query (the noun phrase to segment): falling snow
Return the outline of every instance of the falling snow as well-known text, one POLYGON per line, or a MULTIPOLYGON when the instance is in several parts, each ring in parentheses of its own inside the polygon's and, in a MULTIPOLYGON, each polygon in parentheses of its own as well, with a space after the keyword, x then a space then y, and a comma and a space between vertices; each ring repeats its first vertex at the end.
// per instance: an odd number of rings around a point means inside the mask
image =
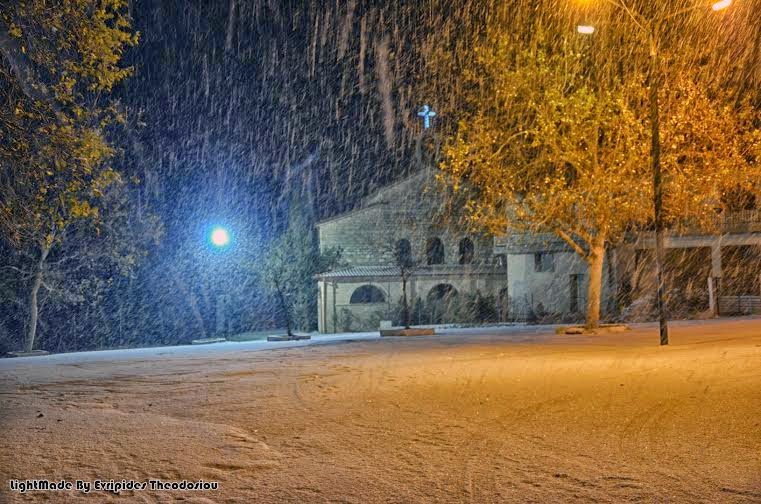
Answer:
MULTIPOLYGON (((1 361, 0 426, 11 435, 0 461, 3 478, 17 465, 12 453, 31 453, 12 477, 80 475, 61 468, 77 459, 88 477, 216 478, 230 483, 223 496, 235 501, 255 479, 265 501, 499 501, 642 500, 751 502, 761 500, 758 425, 750 417, 760 406, 757 325, 761 297, 761 0, 611 0, 123 0, 70 0, 86 19, 68 18, 49 1, 0 2, 0 357, 31 349, 55 354, 107 350, 91 362, 83 354, 1 361), (346 257, 364 256, 362 267, 391 268, 388 237, 406 228, 409 217, 420 236, 412 250, 437 242, 447 259, 418 268, 431 277, 438 266, 469 275, 479 266, 498 271, 504 283, 488 291, 476 279, 442 316, 420 299, 389 299, 369 317, 372 334, 317 335, 328 292, 318 274, 351 270, 346 257), (654 327, 641 325, 629 337, 608 335, 592 349, 585 338, 562 340, 546 324, 582 324, 588 316, 586 246, 571 247, 552 211, 570 207, 578 244, 588 228, 609 232, 594 252, 601 258, 602 322, 633 325, 658 319, 651 138, 655 102, 658 108, 665 191, 664 315, 678 321, 674 361, 645 344, 654 327), (443 339, 375 341, 381 324, 402 325, 412 309, 415 325, 436 326, 443 339), (338 217, 354 223, 351 237, 326 251, 315 224, 338 217), (589 116, 558 113, 573 108, 619 114, 612 122, 581 139, 568 134, 589 125, 589 116), (87 46, 87 20, 104 13, 92 5, 120 5, 125 24, 106 17, 97 41, 87 46), (537 68, 550 63, 556 94, 526 79, 526 54, 537 68), (311 333, 315 344, 264 343, 294 325, 298 333, 311 333), (569 197, 584 176, 580 164, 594 158, 592 180, 607 184, 569 197), (423 173, 426 182, 400 200, 385 195, 423 173), (95 452, 65 446, 92 433, 95 452), (378 230, 392 230, 379 241, 353 242, 378 230), (190 462, 177 430, 199 451, 190 462), (236 340, 217 346, 175 347, 218 339, 236 340), (361 221, 366 209, 385 209, 375 221, 361 221), (146 446, 158 438, 168 460, 146 446), (129 437, 140 430, 140 449, 129 449, 129 437), (727 315, 751 315, 742 323, 720 320, 727 315), (166 395, 145 400, 146 385, 166 395), (722 337, 742 339, 724 352, 722 337), (730 454, 747 457, 735 468, 728 462, 730 454), (606 207, 625 188, 631 196, 606 207), (431 200, 437 212, 418 213, 431 200)), ((336 290, 350 288, 333 280, 333 329, 337 331, 336 290)))

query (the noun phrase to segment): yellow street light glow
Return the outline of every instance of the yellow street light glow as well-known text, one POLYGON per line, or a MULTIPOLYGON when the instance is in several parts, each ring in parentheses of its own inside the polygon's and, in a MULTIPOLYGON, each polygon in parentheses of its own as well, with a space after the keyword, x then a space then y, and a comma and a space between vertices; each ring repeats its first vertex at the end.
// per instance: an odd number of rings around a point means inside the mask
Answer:
MULTIPOLYGON (((578 25, 577 29, 578 33, 583 34, 592 34, 596 31, 595 30, 594 26, 588 25, 578 25)), ((732 1, 730 0, 723 0, 726 1, 732 1)))
POLYGON ((712 10, 717 11, 722 10, 728 7, 732 4, 732 0, 721 0, 717 2, 715 2, 712 6, 712 10))

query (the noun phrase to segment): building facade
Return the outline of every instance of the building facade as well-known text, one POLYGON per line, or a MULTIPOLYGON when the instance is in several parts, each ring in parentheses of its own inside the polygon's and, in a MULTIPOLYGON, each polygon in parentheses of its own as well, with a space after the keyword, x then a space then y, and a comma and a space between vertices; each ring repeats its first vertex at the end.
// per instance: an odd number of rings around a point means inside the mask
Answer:
POLYGON ((400 303, 405 287, 413 323, 422 322, 418 305, 426 304, 425 322, 444 323, 452 321, 449 315, 455 303, 466 295, 495 298, 505 286, 505 262, 503 257, 495 257, 493 253, 494 242, 491 237, 469 234, 457 226, 439 224, 440 201, 431 187, 431 179, 427 172, 422 172, 385 188, 364 201, 358 209, 318 223, 320 249, 340 248, 345 267, 318 276, 318 323, 320 332, 330 332, 377 329, 381 320, 399 321, 400 303), (403 269, 398 266, 400 256, 406 256, 408 266, 403 269), (403 275, 410 277, 403 282, 403 275))
MULTIPOLYGON (((318 276, 319 331, 336 332, 377 329, 384 319, 398 324, 400 300, 405 286, 414 324, 427 323, 529 321, 582 321, 587 306, 587 263, 560 239, 552 234, 510 235, 495 238, 470 234, 457 225, 447 224, 429 172, 423 172, 386 187, 362 202, 359 208, 317 224, 321 250, 341 248, 345 267, 318 276), (406 255, 412 264, 408 271, 398 268, 399 258, 406 255)), ((746 210, 722 216, 714 234, 669 235, 665 243, 667 248, 665 272, 669 295, 667 302, 672 319, 704 315, 761 313, 761 211, 746 210)), ((604 266, 601 305, 604 314, 628 320, 649 320, 654 314, 653 238, 646 233, 629 237, 624 244, 608 249, 604 266)))

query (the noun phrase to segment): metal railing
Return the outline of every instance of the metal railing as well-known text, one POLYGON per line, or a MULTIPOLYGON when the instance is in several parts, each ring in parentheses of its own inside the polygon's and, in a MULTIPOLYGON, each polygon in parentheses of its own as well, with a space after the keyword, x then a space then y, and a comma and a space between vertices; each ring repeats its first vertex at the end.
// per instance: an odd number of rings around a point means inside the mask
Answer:
POLYGON ((721 230, 728 231, 748 231, 761 230, 761 210, 745 210, 723 213, 717 217, 717 224, 721 230))
POLYGON ((723 315, 738 315, 761 314, 761 296, 743 295, 736 296, 719 296, 719 303, 720 313, 723 315))

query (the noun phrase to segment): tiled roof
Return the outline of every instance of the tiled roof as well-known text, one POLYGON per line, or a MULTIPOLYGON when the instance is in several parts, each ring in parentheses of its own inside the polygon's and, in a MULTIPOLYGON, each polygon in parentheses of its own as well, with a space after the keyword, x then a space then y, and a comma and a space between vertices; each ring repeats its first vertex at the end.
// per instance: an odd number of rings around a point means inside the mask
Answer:
MULTIPOLYGON (((496 265, 435 265, 431 266, 422 266, 414 270, 412 276, 418 277, 425 276, 458 275, 483 275, 504 274, 504 270, 500 270, 496 265)), ((401 274, 399 268, 395 266, 355 266, 327 272, 315 276, 322 279, 333 278, 378 277, 385 277, 398 278, 401 274)))
POLYGON ((318 275, 319 278, 331 278, 354 277, 397 277, 401 275, 399 268, 394 266, 356 266, 354 267, 344 268, 337 270, 326 272, 318 275))

